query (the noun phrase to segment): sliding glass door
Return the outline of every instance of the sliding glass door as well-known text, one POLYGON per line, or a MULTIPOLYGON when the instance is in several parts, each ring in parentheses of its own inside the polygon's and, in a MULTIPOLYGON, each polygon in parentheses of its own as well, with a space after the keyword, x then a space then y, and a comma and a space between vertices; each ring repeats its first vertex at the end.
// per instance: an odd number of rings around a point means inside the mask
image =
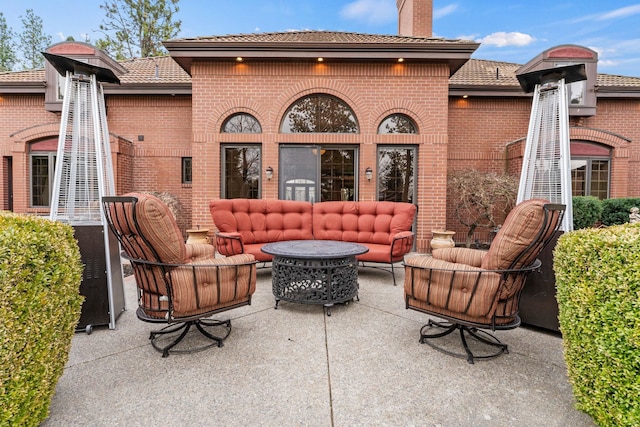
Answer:
POLYGON ((357 186, 356 178, 357 164, 357 148, 348 146, 296 145, 284 145, 280 147, 279 186, 280 199, 288 200, 302 200, 311 202, 345 200, 357 200, 356 192, 357 186))

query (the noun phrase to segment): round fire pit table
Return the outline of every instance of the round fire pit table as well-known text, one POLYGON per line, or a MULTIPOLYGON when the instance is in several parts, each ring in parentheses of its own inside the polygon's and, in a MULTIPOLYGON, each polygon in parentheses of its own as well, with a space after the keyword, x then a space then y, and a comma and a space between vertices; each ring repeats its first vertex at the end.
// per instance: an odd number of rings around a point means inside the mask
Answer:
POLYGON ((310 304, 321 304, 327 307, 327 315, 331 316, 330 307, 337 303, 342 303, 353 300, 357 295, 358 289, 358 268, 356 256, 368 252, 368 248, 356 243, 325 240, 293 240, 265 244, 261 251, 274 256, 272 263, 272 289, 276 302, 275 306, 277 310, 280 300, 310 304))

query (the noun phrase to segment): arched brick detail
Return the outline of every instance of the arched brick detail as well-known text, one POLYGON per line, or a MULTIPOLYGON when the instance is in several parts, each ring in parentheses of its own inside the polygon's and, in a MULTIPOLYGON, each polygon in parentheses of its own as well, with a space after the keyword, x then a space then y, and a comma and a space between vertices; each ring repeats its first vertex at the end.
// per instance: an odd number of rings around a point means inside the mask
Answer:
MULTIPOLYGON (((569 132, 570 141, 579 140, 598 143, 609 146, 614 149, 615 157, 626 157, 623 155, 621 156, 619 152, 623 153, 628 151, 628 144, 632 141, 614 133, 594 128, 578 127, 570 127, 569 132)), ((526 136, 523 137, 514 141, 507 143, 507 149, 514 153, 518 153, 523 154, 526 142, 526 136)))
POLYGON ((208 135, 220 133, 220 130, 223 122, 230 116, 237 113, 245 113, 250 114, 256 118, 261 125, 263 133, 269 132, 266 126, 267 119, 259 112, 260 106, 255 102, 242 99, 230 99, 218 105, 211 113, 208 118, 205 131, 208 135))
POLYGON ((614 148, 614 157, 628 157, 628 145, 631 141, 619 135, 609 132, 593 128, 579 127, 570 127, 570 140, 581 140, 599 143, 614 148))
MULTIPOLYGON (((59 122, 55 123, 51 123, 33 126, 19 131, 9 136, 14 140, 15 143, 21 143, 25 145, 32 141, 44 138, 49 138, 55 136, 59 136, 60 124, 59 122)), ((109 143, 113 144, 117 143, 121 140, 130 143, 131 141, 109 132, 109 143)))
POLYGON ((365 109, 361 102, 360 97, 347 86, 329 79, 319 78, 305 81, 298 84, 283 92, 281 96, 276 100, 275 104, 278 108, 277 113, 272 119, 272 124, 275 133, 279 133, 282 119, 285 113, 295 101, 307 95, 324 93, 334 96, 347 104, 353 111, 359 126, 359 133, 363 133, 362 113, 365 109))
POLYGON ((33 140, 55 136, 58 136, 60 127, 60 123, 59 122, 55 123, 50 123, 33 126, 19 131, 9 136, 17 143, 25 144, 33 140))
MULTIPOLYGON (((629 148, 630 140, 614 133, 594 128, 580 127, 575 126, 569 128, 570 136, 570 141, 575 141, 579 140, 596 143, 608 146, 612 149, 612 157, 610 191, 610 197, 622 197, 621 195, 628 194, 628 181, 627 177, 630 166, 630 150, 629 148)), ((526 142, 526 137, 507 143, 507 161, 509 173, 515 174, 519 174, 521 169, 526 142)))
POLYGON ((422 119, 424 118, 418 115, 417 111, 421 111, 419 107, 410 102, 402 99, 400 102, 392 101, 385 102, 372 109, 372 110, 368 117, 367 124, 367 129, 372 133, 377 133, 380 123, 388 116, 392 114, 404 114, 411 118, 416 124, 418 128, 418 134, 425 134, 429 132, 429 128, 428 121, 422 119))

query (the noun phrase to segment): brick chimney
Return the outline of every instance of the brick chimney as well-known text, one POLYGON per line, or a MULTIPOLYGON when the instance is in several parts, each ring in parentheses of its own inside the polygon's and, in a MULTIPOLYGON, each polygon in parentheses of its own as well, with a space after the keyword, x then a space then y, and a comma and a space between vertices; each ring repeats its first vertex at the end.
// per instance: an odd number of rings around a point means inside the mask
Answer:
POLYGON ((432 37, 433 1, 434 0, 396 0, 398 11, 398 33, 402 36, 428 37, 432 37))

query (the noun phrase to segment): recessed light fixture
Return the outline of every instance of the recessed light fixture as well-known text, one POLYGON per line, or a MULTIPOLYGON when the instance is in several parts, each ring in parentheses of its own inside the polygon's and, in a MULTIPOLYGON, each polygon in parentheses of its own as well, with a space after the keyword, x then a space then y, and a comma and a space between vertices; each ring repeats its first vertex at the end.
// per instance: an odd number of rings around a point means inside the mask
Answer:
POLYGON ((324 60, 324 58, 322 57, 318 57, 317 60, 319 62, 323 62, 324 60))
POLYGON ((236 60, 238 62, 243 62, 243 58, 241 57, 237 57, 236 60))
POLYGON ((463 99, 467 99, 468 98, 468 94, 467 96, 466 94, 462 96, 463 99))
POLYGON ((398 61, 400 63, 404 62, 404 58, 398 58, 397 62, 398 61))

